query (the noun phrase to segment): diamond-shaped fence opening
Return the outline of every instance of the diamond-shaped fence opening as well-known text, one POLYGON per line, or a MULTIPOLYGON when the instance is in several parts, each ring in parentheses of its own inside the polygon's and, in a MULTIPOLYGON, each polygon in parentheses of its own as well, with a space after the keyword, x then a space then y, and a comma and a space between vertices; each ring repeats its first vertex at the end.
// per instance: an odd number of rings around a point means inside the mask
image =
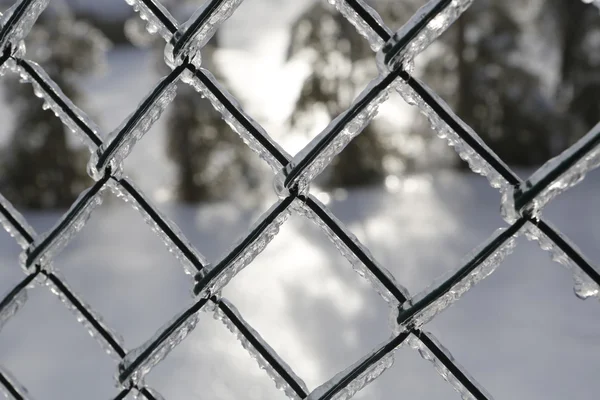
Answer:
MULTIPOLYGON (((562 234, 540 215, 547 202, 579 182, 587 172, 600 164, 600 123, 569 149, 524 180, 514 173, 429 87, 411 75, 412 60, 456 20, 474 0, 431 0, 396 32, 392 32, 363 0, 336 0, 332 2, 370 44, 378 63, 380 75, 357 97, 347 111, 337 117, 297 155, 291 157, 256 123, 201 63, 201 50, 222 22, 233 14, 243 0, 208 0, 186 23, 177 22, 157 0, 127 0, 148 24, 148 30, 166 40, 165 61, 172 71, 157 83, 138 106, 105 140, 93 122, 64 95, 39 65, 27 60, 23 40, 50 0, 20 0, 2 16, 0 32, 0 73, 16 72, 25 80, 71 130, 79 134, 92 153, 87 169, 95 181, 48 232, 37 234, 7 200, 0 196, 0 213, 3 224, 24 250, 18 260, 26 275, 0 302, 0 314, 4 321, 18 311, 26 300, 27 292, 46 285, 66 306, 117 362, 116 376, 120 389, 117 400, 139 392, 147 399, 158 399, 161 395, 145 385, 144 377, 193 330, 206 311, 214 313, 236 336, 264 370, 290 398, 330 399, 349 398, 392 365, 395 350, 404 343, 418 350, 464 398, 488 399, 491 395, 462 368, 435 337, 421 327, 495 270, 526 234, 573 273, 578 297, 599 296, 600 271, 562 234), (465 263, 440 283, 419 294, 411 295, 392 275, 379 265, 364 245, 319 201, 310 194, 309 185, 344 147, 366 127, 391 91, 398 91, 406 101, 425 113, 437 134, 453 146, 474 171, 488 178, 492 186, 501 192, 502 214, 508 225, 494 233, 467 257, 465 263), (221 296, 221 290, 267 246, 292 212, 314 221, 358 271, 388 303, 393 320, 389 339, 311 392, 303 382, 246 321, 231 302, 221 296), (122 163, 173 99, 178 85, 188 84, 207 98, 240 137, 272 167, 274 186, 279 198, 225 255, 209 263, 170 221, 165 218, 122 171, 122 163), (73 292, 59 273, 55 257, 78 233, 109 190, 134 207, 191 275, 195 273, 194 299, 140 347, 126 350, 121 340, 79 296, 73 292)), ((25 390, 12 374, 0 369, 0 388, 14 399, 28 398, 25 390)))

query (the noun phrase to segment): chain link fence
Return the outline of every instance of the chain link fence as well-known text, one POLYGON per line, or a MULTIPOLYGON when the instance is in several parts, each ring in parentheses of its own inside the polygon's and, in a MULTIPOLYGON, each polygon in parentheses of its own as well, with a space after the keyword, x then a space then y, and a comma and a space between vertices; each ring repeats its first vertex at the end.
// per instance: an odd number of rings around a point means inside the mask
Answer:
MULTIPOLYGON (((488 275, 510 254, 522 235, 539 242, 541 248, 551 253, 553 259, 572 271, 578 297, 599 296, 600 272, 566 237, 541 217, 542 208, 553 198, 581 181, 587 172, 600 165, 600 124, 561 155, 549 161, 525 181, 521 179, 425 84, 411 75, 413 58, 444 32, 470 5, 473 0, 432 0, 419 10, 399 31, 393 33, 374 10, 361 0, 330 0, 370 44, 377 58, 380 73, 345 112, 335 119, 297 155, 292 158, 247 114, 215 78, 201 66, 201 50, 225 19, 231 15, 243 0, 209 0, 186 23, 179 24, 157 0, 126 0, 147 24, 148 32, 160 34, 166 42, 165 61, 173 71, 161 80, 120 127, 103 140, 96 125, 66 97, 39 65, 26 59, 23 40, 50 0, 20 0, 2 16, 0 32, 0 75, 9 72, 19 74, 23 82, 33 85, 34 91, 65 125, 82 138, 92 153, 87 170, 97 183, 82 193, 74 204, 50 231, 38 235, 12 205, 0 196, 0 221, 23 249, 19 260, 27 276, 0 301, 0 327, 24 305, 29 289, 45 286, 55 293, 107 352, 117 360, 118 400, 132 393, 151 400, 163 398, 144 383, 144 376, 192 331, 204 311, 214 312, 286 395, 293 399, 348 399, 393 364, 394 351, 403 344, 416 348, 465 399, 489 399, 493 398, 463 369, 433 335, 421 327, 488 275), (453 147, 475 172, 487 177, 491 185, 501 193, 502 214, 508 225, 498 231, 470 255, 470 259, 441 284, 418 296, 411 296, 330 211, 309 192, 310 183, 372 119, 391 91, 395 91, 426 115, 436 133, 453 147), (395 322, 390 339, 310 393, 304 383, 219 292, 267 246, 291 213, 299 213, 318 224, 360 275, 367 279, 388 303, 395 322), (244 142, 272 167, 278 200, 222 260, 209 264, 173 223, 167 220, 122 172, 122 162, 174 98, 179 83, 189 85, 206 97, 244 142), (111 191, 135 208, 195 279, 195 304, 177 315, 141 347, 128 350, 95 312, 73 292, 53 266, 53 259, 82 228, 106 191, 111 191)), ((6 371, 0 368, 0 387, 10 399, 27 399, 27 391, 6 371)))

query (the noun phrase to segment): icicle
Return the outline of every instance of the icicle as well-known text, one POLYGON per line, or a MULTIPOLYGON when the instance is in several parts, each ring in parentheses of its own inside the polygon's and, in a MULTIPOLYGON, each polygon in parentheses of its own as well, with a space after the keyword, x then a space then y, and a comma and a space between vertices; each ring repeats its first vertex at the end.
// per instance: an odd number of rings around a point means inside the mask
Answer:
MULTIPOLYGON (((528 239, 533 241, 537 241, 541 249, 549 252, 552 260, 562 265, 573 274, 574 286, 574 291, 578 298, 585 299, 594 296, 600 300, 600 287, 569 257, 546 235, 532 223, 526 223, 525 233, 528 239)), ((578 251, 577 247, 571 243, 564 237, 561 239, 568 243, 571 247, 578 251)))
MULTIPOLYGON (((158 18, 156 14, 150 10, 143 0, 125 0, 134 10, 134 11, 139 13, 141 19, 147 22, 146 27, 147 31, 151 34, 155 34, 158 33, 165 41, 169 42, 173 35, 168 27, 164 25, 160 18, 158 18)), ((172 25, 177 29, 178 22, 173 18, 165 7, 158 1, 151 2, 158 8, 163 15, 165 15, 172 25)))
POLYGON ((15 220, 19 227, 20 227, 33 239, 36 235, 34 229, 28 224, 23 216, 0 194, 0 223, 12 238, 16 238, 15 239, 22 249, 26 249, 30 244, 29 240, 21 234, 20 230, 11 221, 3 211, 5 210, 11 218, 15 220))
MULTIPOLYGON (((349 261, 353 268, 360 276, 368 281, 372 286, 390 306, 393 310, 399 306, 398 300, 373 274, 358 258, 354 252, 350 250, 334 232, 324 223, 323 219, 318 216, 304 203, 299 200, 295 200, 293 207, 294 211, 310 220, 322 229, 323 231, 343 256, 349 261)), ((407 298, 409 297, 408 290, 397 283, 391 272, 380 266, 379 267, 384 273, 407 298)), ((355 236, 350 232, 346 230, 344 231, 354 243, 363 250, 364 253, 375 263, 374 259, 367 248, 363 246, 355 236)), ((329 212, 318 200, 313 198, 312 200, 319 205, 325 212, 329 212)), ((340 226, 343 224, 332 215, 329 216, 340 226)))
POLYGON ((243 0, 207 0, 192 16, 191 18, 180 27, 175 36, 175 40, 170 40, 165 47, 165 61, 170 67, 174 68, 182 63, 186 58, 198 68, 201 62, 200 51, 203 46, 207 43, 221 24, 230 17, 243 0), (179 41, 186 36, 186 32, 190 29, 196 29, 182 46, 179 50, 175 49, 179 41), (215 3, 219 3, 213 11, 211 9, 215 3), (198 19, 206 17, 202 22, 198 19), (197 26, 198 22, 202 25, 197 26))
MULTIPOLYGON (((446 309, 466 293, 471 288, 494 272, 496 268, 500 265, 506 256, 512 253, 517 243, 516 237, 520 233, 518 232, 507 240, 491 254, 471 271, 457 282, 453 284, 451 288, 430 304, 427 305, 421 310, 407 320, 402 322, 402 325, 397 325, 395 331, 397 333, 403 332, 409 324, 415 328, 419 328, 428 322, 434 317, 446 309)), ((440 287, 446 280, 447 274, 440 279, 442 282, 435 281, 430 287, 414 297, 403 305, 401 312, 408 310, 432 292, 440 287)), ((506 229, 500 227, 490 239, 469 254, 465 259, 465 265, 476 257, 482 250, 499 237, 506 229)), ((448 275, 454 275, 459 270, 448 275)))
POLYGON ((98 138, 100 130, 96 124, 64 94, 41 67, 37 63, 30 61, 23 61, 16 67, 17 71, 20 75, 22 83, 30 83, 33 87, 35 95, 44 100, 44 108, 50 108, 70 130, 78 136, 88 148, 91 153, 98 147, 81 126, 84 125, 98 138), (75 114, 75 116, 80 122, 79 124, 70 116, 66 113, 63 109, 55 100, 55 96, 59 98, 62 103, 75 114), (29 73, 28 68, 35 72, 35 76, 29 73), (40 80, 46 85, 40 85, 40 80))
POLYGON ((132 150, 134 145, 142 138, 159 118, 166 108, 174 99, 176 94, 178 77, 168 75, 161 79, 156 87, 139 105, 134 112, 115 129, 109 135, 102 146, 92 154, 88 164, 89 175, 97 181, 103 177, 105 169, 109 166, 113 175, 118 176, 122 171, 124 160, 132 150), (103 154, 110 149, 110 153, 106 155, 103 154))
MULTIPOLYGON (((266 161, 275 173, 281 170, 282 166, 280 162, 245 128, 243 124, 228 111, 223 103, 196 77, 186 71, 182 77, 182 81, 190 85, 203 96, 209 100, 216 111, 220 113, 225 122, 236 132, 247 145, 260 156, 260 158, 266 161)), ((236 99, 220 86, 214 77, 208 70, 201 68, 198 73, 203 74, 212 82, 232 105, 245 117, 259 134, 269 140, 269 136, 265 130, 257 123, 245 114, 236 99)), ((274 141, 273 144, 283 155, 287 154, 274 141)))
MULTIPOLYGON (((423 359, 432 363, 433 366, 442 378, 452 385, 452 386, 460 395, 463 400, 477 400, 477 398, 467 390, 464 386, 446 367, 423 343, 419 338, 411 334, 409 338, 404 343, 413 349, 417 350, 423 359)), ((430 339, 436 343, 437 347, 441 349, 448 357, 454 365, 458 366, 457 362, 454 360, 449 351, 442 346, 430 333, 427 333, 430 339)), ((484 393, 487 399, 492 400, 492 396, 477 384, 479 390, 484 393)), ((476 382, 472 377, 467 377, 472 383, 476 382)), ((465 371, 462 367, 460 371, 465 371)))
POLYGON ((152 349, 148 356, 143 359, 131 372, 127 377, 127 381, 121 384, 127 386, 128 382, 137 386, 143 383, 143 378, 177 346, 196 326, 200 318, 200 309, 188 316, 185 321, 171 332, 170 328, 172 324, 188 312, 189 308, 177 315, 160 329, 147 341, 143 345, 128 352, 119 367, 119 374, 128 369, 138 360, 138 358, 152 346, 156 340, 168 332, 167 336, 157 347, 152 349))
MULTIPOLYGON (((348 400, 370 383, 379 377, 382 373, 393 365, 395 349, 386 354, 378 361, 372 364, 332 397, 331 400, 348 400)), ((332 388, 340 383, 351 371, 355 369, 367 359, 373 356, 376 352, 380 351, 381 347, 379 347, 362 358, 357 362, 343 371, 337 374, 331 379, 311 392, 306 400, 318 400, 332 388)))
MULTIPOLYGON (((379 51, 384 44, 384 41, 354 9, 350 7, 347 0, 327 0, 336 7, 341 14, 354 26, 360 35, 367 39, 373 51, 379 51)), ((361 0, 355 0, 364 9, 378 22, 380 26, 384 27, 385 24, 377 12, 372 8, 361 0)))
POLYGON ((22 268, 28 273, 33 272, 31 266, 40 264, 45 268, 49 267, 52 260, 71 240, 86 224, 93 210, 102 204, 102 196, 105 186, 98 188, 95 186, 84 191, 80 194, 75 202, 67 212, 50 231, 38 236, 35 240, 19 257, 22 268), (37 247, 41 245, 51 234, 53 237, 37 255, 30 259, 30 253, 35 252, 37 247), (54 235, 53 232, 59 228, 58 234, 54 235))
POLYGON ((0 309, 0 332, 6 323, 6 322, 18 312, 26 302, 28 298, 27 289, 23 288, 16 294, 4 308, 0 309))
MULTIPOLYGON (((63 290, 56 285, 49 277, 45 283, 52 293, 56 295, 59 299, 76 317, 77 321, 83 325, 91 336, 100 344, 101 348, 117 362, 121 360, 120 356, 115 352, 113 348, 109 343, 80 311, 77 307, 68 297, 63 290)), ((80 304, 104 330, 112 336, 122 349, 124 346, 124 341, 121 336, 107 327, 102 318, 93 311, 90 306, 83 302, 75 292, 67 286, 63 277, 54 272, 53 275, 60 280, 62 284, 77 300, 80 304)))
POLYGON ((190 251, 197 260, 204 266, 209 262, 198 252, 177 226, 154 207, 148 199, 127 179, 123 178, 120 182, 112 179, 108 181, 108 186, 116 196, 127 203, 141 214, 146 224, 150 226, 151 230, 156 233, 167 247, 168 251, 174 255, 184 267, 184 271, 192 278, 198 271, 194 263, 191 262, 189 258, 185 256, 179 247, 178 247, 158 224, 155 219, 148 214, 140 203, 142 202, 155 212, 159 219, 165 222, 169 229, 190 251), (135 192, 135 196, 131 193, 135 192))
MULTIPOLYGON (((223 269, 212 279, 198 292, 198 296, 202 298, 218 292, 236 275, 244 268, 253 261, 256 256, 260 254, 279 231, 280 226, 285 222, 290 214, 290 206, 280 211, 268 225, 261 228, 252 239, 252 243, 245 248, 225 265, 223 269)), ((274 213, 278 207, 282 207, 283 200, 280 200, 262 215, 261 219, 255 224, 251 231, 259 229, 260 225, 274 213)), ((236 244, 227 254, 230 254, 240 244, 236 244)))
POLYGON ((12 395, 4 385, 0 382, 0 395, 9 400, 31 400, 31 396, 29 396, 29 393, 26 388, 23 387, 9 371, 2 367, 0 367, 0 374, 4 376, 11 386, 17 393, 21 397, 16 397, 12 395))
POLYGON ((406 67, 407 64, 411 64, 415 56, 421 52, 443 33, 471 4, 474 0, 453 0, 434 17, 426 23, 425 27, 414 37, 402 48, 395 50, 394 45, 408 36, 413 29, 427 18, 428 14, 444 0, 431 0, 417 11, 410 19, 390 40, 377 55, 378 64, 381 71, 392 71, 400 68, 411 69, 406 67), (396 54, 387 55, 391 51, 396 51, 396 54))
MULTIPOLYGON (((290 399, 301 399, 284 379, 277 373, 271 364, 266 361, 263 357, 238 329, 235 325, 217 305, 214 312, 214 318, 222 322, 236 337, 241 343, 243 348, 248 351, 251 357, 256 360, 260 368, 266 371, 268 375, 275 383, 277 388, 285 393, 290 399)), ((261 337, 253 328, 246 324, 236 308, 231 303, 224 299, 219 300, 235 314, 236 318, 241 321, 250 332, 252 336, 258 340, 261 344, 278 362, 295 381, 298 382, 305 392, 309 392, 305 384, 278 355, 261 337)))
MULTIPOLYGON (((445 123, 429 104, 422 99, 407 83, 401 81, 397 86, 397 91, 409 105, 416 105, 419 109, 428 119, 432 128, 440 138, 445 139, 454 149, 463 160, 467 162, 472 171, 487 178, 491 186, 499 190, 503 194, 509 192, 513 188, 503 176, 485 160, 452 129, 449 125, 445 123)), ((491 152, 487 146, 468 125, 460 121, 463 128, 485 148, 491 152)), ((448 105, 432 91, 428 90, 428 92, 450 115, 454 114, 448 105)))
MULTIPOLYGON (((305 191, 308 187, 309 183, 327 167, 334 157, 342 151, 346 145, 364 129, 377 114, 379 106, 387 99, 390 91, 395 84, 392 82, 381 89, 362 109, 356 116, 351 119, 327 146, 318 153, 318 154, 303 171, 289 183, 288 187, 297 187, 300 192, 305 191)), ((332 130, 347 116, 350 110, 348 110, 335 119, 301 151, 296 155, 290 164, 286 168, 286 172, 288 173, 322 142, 323 138, 330 135, 332 130)), ((351 109, 362 102, 372 90, 379 90, 375 87, 382 84, 383 81, 388 78, 380 75, 377 79, 373 80, 354 102, 351 109)), ((281 171, 280 175, 277 179, 285 179, 281 171)), ((395 82, 399 81, 398 77, 395 82)))

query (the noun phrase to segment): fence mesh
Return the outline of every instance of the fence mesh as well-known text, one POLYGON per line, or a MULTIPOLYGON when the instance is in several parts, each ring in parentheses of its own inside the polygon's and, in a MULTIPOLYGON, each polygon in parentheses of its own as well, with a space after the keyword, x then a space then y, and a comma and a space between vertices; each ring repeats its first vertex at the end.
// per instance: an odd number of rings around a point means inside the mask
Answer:
MULTIPOLYGON (((118 362, 117 379, 120 390, 114 399, 122 399, 132 392, 151 400, 163 398, 156 391, 144 385, 144 376, 193 330, 203 311, 211 311, 231 330, 282 391, 292 399, 347 399, 379 376, 393 361, 394 350, 404 343, 418 350, 464 398, 491 399, 490 395, 462 368, 432 334, 422 330, 423 325, 458 299, 474 285, 494 271, 515 246, 522 235, 535 240, 558 262, 573 272, 576 294, 581 297, 599 296, 600 273, 570 241, 541 217, 542 208, 553 198, 579 182, 588 171, 600 165, 600 123, 572 147, 547 163, 525 181, 521 179, 425 84, 411 75, 412 59, 438 37, 469 7, 473 0, 431 0, 394 34, 383 22, 375 10, 360 0, 331 0, 340 13, 352 23, 376 53, 380 73, 345 112, 332 121, 327 128, 292 158, 247 113, 200 62, 200 51, 221 24, 244 0, 209 0, 186 23, 179 24, 157 0, 126 0, 147 24, 149 33, 158 33, 166 42, 165 61, 173 71, 161 80, 126 120, 103 141, 96 125, 66 97, 39 65, 26 59, 23 40, 50 0, 20 0, 0 18, 0 75, 10 71, 20 76, 61 120, 85 142, 92 154, 87 168, 96 183, 83 193, 50 231, 38 235, 10 203, 0 195, 0 221, 23 249, 20 262, 27 276, 0 301, 0 327, 24 305, 29 289, 46 285, 118 362), (353 138, 367 126, 391 91, 395 91, 426 115, 439 137, 445 139, 476 172, 486 177, 501 194, 502 214, 508 225, 498 231, 471 254, 471 258, 440 285, 414 297, 374 260, 370 253, 326 207, 310 194, 309 184, 353 138), (305 384, 220 293, 221 289, 265 248, 291 213, 303 215, 319 225, 361 276, 365 277, 388 303, 396 324, 389 340, 310 393, 305 384), (272 167, 278 200, 222 260, 209 264, 172 222, 168 221, 122 173, 123 161, 173 99, 179 83, 188 84, 206 97, 244 142, 272 167), (126 350, 120 340, 70 288, 52 265, 53 258, 81 229, 108 189, 133 206, 195 279, 195 304, 179 313, 140 348, 126 350)), ((0 387, 10 399, 27 399, 26 390, 6 371, 0 368, 0 387)))

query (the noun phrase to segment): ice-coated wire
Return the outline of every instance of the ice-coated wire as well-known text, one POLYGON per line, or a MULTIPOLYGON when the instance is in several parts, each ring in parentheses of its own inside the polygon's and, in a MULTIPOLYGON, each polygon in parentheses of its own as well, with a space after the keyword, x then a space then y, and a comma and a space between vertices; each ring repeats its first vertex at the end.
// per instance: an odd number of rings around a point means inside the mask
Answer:
MULTIPOLYGON (((412 59, 453 23, 473 0, 432 0, 423 7, 397 33, 392 33, 375 10, 361 0, 329 0, 369 43, 377 55, 382 75, 364 91, 346 113, 341 115, 300 153, 292 159, 241 107, 208 70, 199 67, 200 51, 221 23, 233 13, 243 0, 208 0, 185 24, 179 24, 157 0, 126 0, 147 24, 147 31, 161 35, 166 42, 165 61, 173 70, 104 143, 92 119, 70 101, 39 65, 21 58, 26 50, 22 41, 49 0, 20 0, 0 18, 0 76, 9 64, 69 129, 78 134, 92 153, 90 173, 98 182, 84 193, 51 231, 38 237, 11 204, 0 196, 0 222, 24 249, 22 262, 29 274, 0 301, 0 326, 22 306, 27 297, 27 288, 42 274, 45 283, 76 314, 78 319, 120 359, 118 379, 124 386, 114 399, 124 399, 132 390, 150 400, 163 399, 158 393, 141 385, 145 374, 193 329, 203 308, 211 310, 238 338, 242 345, 289 397, 303 399, 348 399, 392 365, 394 349, 404 342, 417 349, 464 398, 487 399, 492 398, 455 361, 446 349, 431 335, 418 328, 462 295, 473 285, 493 271, 514 246, 517 233, 525 226, 526 234, 551 253, 554 260, 573 270, 577 294, 581 297, 598 294, 600 273, 566 237, 531 210, 529 204, 537 201, 542 206, 551 198, 580 181, 585 173, 599 164, 600 124, 569 150, 548 163, 524 183, 431 89, 410 74, 412 59), (474 171, 487 177, 503 193, 504 217, 513 224, 496 234, 465 261, 451 277, 420 295, 411 297, 326 207, 306 192, 310 183, 352 139, 368 124, 391 89, 397 90, 408 103, 416 105, 428 118, 437 134, 449 142, 474 171), (302 381, 227 300, 219 298, 219 290, 267 245, 292 210, 316 222, 354 267, 398 311, 396 331, 390 340, 310 393, 302 381), (150 127, 173 97, 177 79, 188 84, 205 96, 246 144, 266 160, 276 173, 275 187, 281 198, 216 265, 211 266, 174 225, 167 220, 127 178, 120 176, 120 166, 134 144, 150 127), (127 353, 118 339, 50 267, 54 257, 84 225, 107 187, 140 212, 147 223, 163 240, 189 273, 197 273, 195 291, 200 297, 142 346, 127 353)), ((16 399, 23 392, 9 375, 0 370, 0 386, 16 399)))
POLYGON ((4 395, 5 398, 9 400, 33 400, 28 395, 27 390, 4 368, 0 366, 0 394, 4 395))

